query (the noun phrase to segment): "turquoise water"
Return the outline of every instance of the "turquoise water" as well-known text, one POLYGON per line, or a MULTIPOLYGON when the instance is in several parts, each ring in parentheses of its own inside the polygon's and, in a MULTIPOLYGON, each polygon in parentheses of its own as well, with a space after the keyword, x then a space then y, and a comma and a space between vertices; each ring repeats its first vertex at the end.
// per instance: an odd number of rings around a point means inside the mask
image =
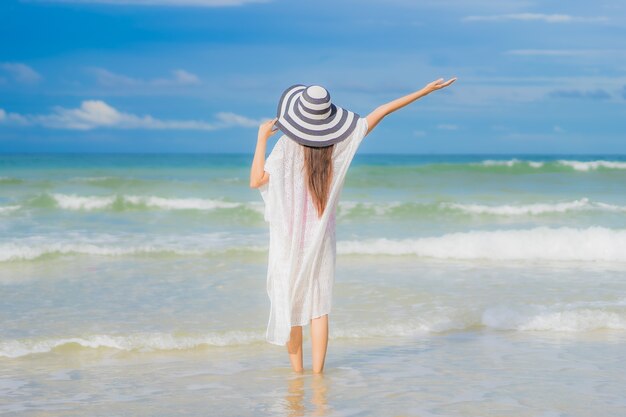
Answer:
MULTIPOLYGON (((274 415, 423 415, 618 416, 626 406, 623 396, 626 344, 626 157, 602 155, 469 155, 447 156, 357 155, 349 171, 338 209, 337 239, 338 257, 327 363, 324 377, 291 374, 286 351, 263 341, 270 307, 265 288, 268 233, 259 192, 247 186, 252 155, 0 155, 0 413, 22 415, 171 415, 181 409, 191 415, 274 415)), ((305 368, 309 368, 310 350, 305 346, 305 368)))

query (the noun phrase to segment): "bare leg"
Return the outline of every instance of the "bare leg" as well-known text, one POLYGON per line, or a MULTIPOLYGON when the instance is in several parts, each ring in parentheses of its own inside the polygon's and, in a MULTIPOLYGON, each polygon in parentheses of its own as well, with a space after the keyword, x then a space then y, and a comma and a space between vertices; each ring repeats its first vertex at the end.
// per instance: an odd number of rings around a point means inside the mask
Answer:
POLYGON ((312 367, 314 373, 321 373, 323 370, 327 349, 328 339, 328 314, 311 320, 312 355, 312 367))
POLYGON ((291 364, 293 370, 297 372, 303 372, 303 364, 302 341, 302 326, 292 326, 291 328, 290 341, 286 344, 291 364))

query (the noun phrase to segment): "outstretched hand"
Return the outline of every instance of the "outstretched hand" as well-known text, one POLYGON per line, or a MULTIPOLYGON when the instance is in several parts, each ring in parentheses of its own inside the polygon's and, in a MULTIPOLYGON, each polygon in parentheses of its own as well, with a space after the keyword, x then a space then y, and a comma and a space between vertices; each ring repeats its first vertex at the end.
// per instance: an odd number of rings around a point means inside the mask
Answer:
POLYGON ((382 105, 378 107, 367 116, 368 129, 367 133, 371 132, 374 128, 384 117, 393 112, 434 91, 451 85, 458 78, 454 77, 444 83, 442 78, 438 79, 428 84, 423 88, 419 90, 382 105))
POLYGON ((458 78, 454 77, 449 80, 445 82, 443 82, 444 78, 440 78, 428 84, 425 88, 427 91, 429 93, 433 91, 441 89, 450 85, 458 78))
POLYGON ((278 132, 278 129, 273 129, 278 118, 274 118, 266 121, 259 126, 258 137, 261 139, 267 139, 271 136, 278 132))

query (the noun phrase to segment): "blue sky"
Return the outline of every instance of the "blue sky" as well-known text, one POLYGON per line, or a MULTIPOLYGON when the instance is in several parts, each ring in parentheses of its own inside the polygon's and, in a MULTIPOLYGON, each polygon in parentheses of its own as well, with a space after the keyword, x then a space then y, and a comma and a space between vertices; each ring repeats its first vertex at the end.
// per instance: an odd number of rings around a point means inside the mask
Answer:
POLYGON ((448 90, 436 92, 387 117, 362 144, 362 153, 626 153, 626 4, 619 0, 589 2, 453 0, 320 1, 314 2, 226 0, 2 0, 0 10, 0 152, 253 152, 259 120, 274 117, 276 104, 282 90, 293 83, 320 84, 329 89, 333 102, 365 116, 376 106, 420 88, 436 78, 459 77, 448 90))

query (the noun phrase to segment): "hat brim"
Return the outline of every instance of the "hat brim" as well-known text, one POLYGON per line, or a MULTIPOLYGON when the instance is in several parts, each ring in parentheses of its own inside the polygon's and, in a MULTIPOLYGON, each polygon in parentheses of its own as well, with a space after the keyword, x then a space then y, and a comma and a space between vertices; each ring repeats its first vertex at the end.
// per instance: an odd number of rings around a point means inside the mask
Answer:
POLYGON ((355 129, 359 118, 358 114, 332 104, 328 117, 321 119, 312 119, 305 116, 298 106, 298 101, 307 87, 303 85, 297 84, 286 89, 281 96, 277 110, 277 120, 275 124, 283 133, 293 140, 303 145, 318 147, 328 146, 342 141, 350 136, 355 129))

